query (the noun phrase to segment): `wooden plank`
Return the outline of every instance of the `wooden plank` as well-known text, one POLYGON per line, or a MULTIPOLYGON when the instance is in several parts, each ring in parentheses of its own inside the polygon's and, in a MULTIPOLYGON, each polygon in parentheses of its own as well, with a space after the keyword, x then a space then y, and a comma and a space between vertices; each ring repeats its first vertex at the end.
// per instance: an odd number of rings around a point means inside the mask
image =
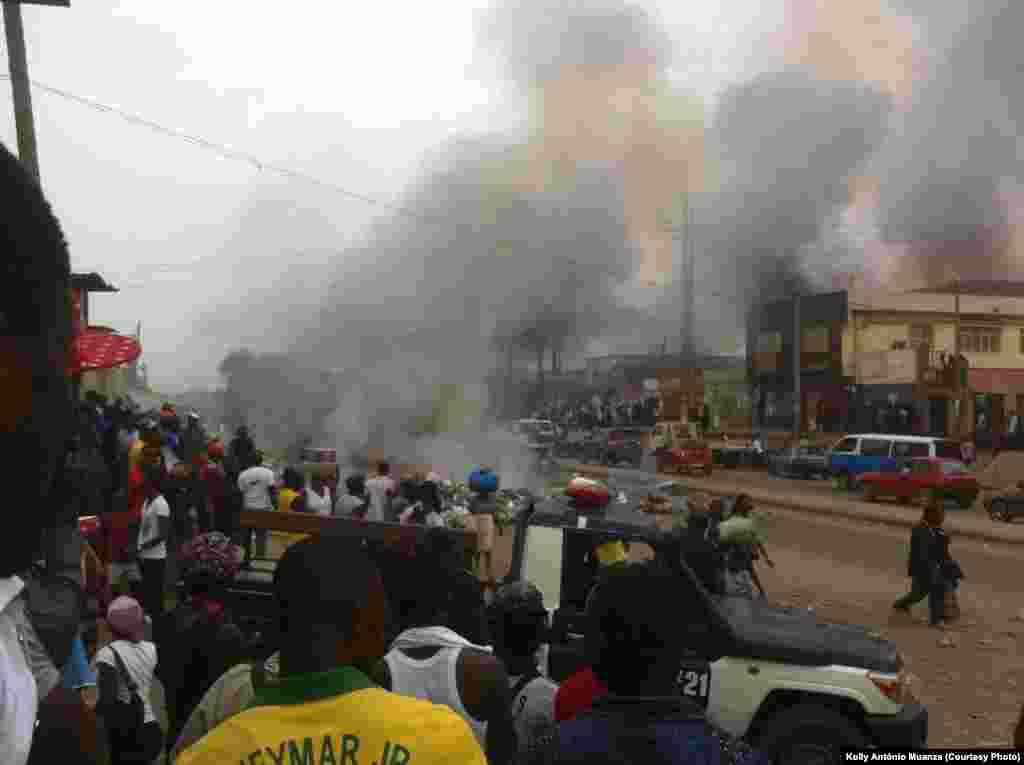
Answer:
MULTIPOLYGON (((413 540, 419 542, 425 540, 432 528, 420 525, 373 522, 344 518, 326 517, 313 514, 272 511, 242 511, 239 515, 239 528, 246 530, 263 530, 307 534, 325 534, 338 537, 357 538, 394 543, 413 540)), ((476 549, 476 532, 459 529, 438 528, 439 532, 454 539, 466 548, 476 549)))

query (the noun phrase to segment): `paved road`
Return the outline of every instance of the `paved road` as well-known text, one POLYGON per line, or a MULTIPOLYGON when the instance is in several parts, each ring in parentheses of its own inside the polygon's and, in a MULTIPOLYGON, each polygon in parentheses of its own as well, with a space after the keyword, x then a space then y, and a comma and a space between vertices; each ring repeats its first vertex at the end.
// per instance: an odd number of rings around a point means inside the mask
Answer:
MULTIPOLYGON (((824 517, 768 505, 759 507, 769 515, 766 547, 777 565, 775 569, 764 568, 759 572, 772 601, 814 608, 822 618, 874 627, 897 643, 906 658, 909 669, 920 678, 919 694, 931 713, 930 746, 1007 746, 1024 697, 1024 596, 1018 584, 1021 556, 1019 547, 952 537, 952 550, 967 574, 960 593, 963 615, 961 625, 946 632, 935 631, 923 621, 925 605, 920 606, 913 621, 890 625, 891 602, 909 586, 906 571, 909 531, 879 523, 824 517)), ((512 543, 508 535, 500 539, 495 562, 507 568, 512 543)), ((628 492, 641 490, 654 481, 633 478, 612 482, 628 492)))

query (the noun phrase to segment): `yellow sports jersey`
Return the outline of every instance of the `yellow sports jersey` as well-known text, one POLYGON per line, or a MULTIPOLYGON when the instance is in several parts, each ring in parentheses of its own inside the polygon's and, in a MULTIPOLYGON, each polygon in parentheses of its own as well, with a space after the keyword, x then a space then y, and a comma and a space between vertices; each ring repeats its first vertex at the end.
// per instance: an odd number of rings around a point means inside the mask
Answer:
POLYGON ((620 541, 614 541, 603 543, 596 546, 596 552, 599 562, 603 565, 610 565, 623 562, 627 560, 627 555, 624 544, 620 541))
MULTIPOLYGON (((278 510, 284 512, 290 511, 291 504, 294 499, 299 496, 299 492, 288 488, 283 488, 278 491, 278 510)), ((271 536, 277 540, 278 544, 282 549, 286 548, 295 542, 305 539, 308 535, 283 532, 271 532, 271 536)))
POLYGON ((132 467, 139 465, 141 461, 144 445, 145 447, 145 442, 140 439, 137 439, 130 448, 129 453, 129 462, 132 467))
POLYGON ((447 707, 392 693, 376 686, 361 672, 348 666, 326 672, 281 678, 278 684, 259 689, 251 709, 226 720, 178 756, 176 765, 278 765, 289 762, 305 765, 487 765, 487 760, 467 722, 447 707))

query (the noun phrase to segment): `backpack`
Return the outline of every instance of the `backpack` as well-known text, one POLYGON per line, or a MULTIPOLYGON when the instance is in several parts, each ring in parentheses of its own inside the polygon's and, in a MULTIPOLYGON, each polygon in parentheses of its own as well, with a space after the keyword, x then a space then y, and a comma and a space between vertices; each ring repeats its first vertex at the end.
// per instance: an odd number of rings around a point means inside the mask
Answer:
POLYGON ((110 702, 103 717, 107 729, 123 740, 131 740, 137 737, 139 730, 144 726, 144 704, 137 685, 131 676, 117 650, 110 644, 110 650, 115 660, 119 676, 128 688, 130 700, 126 703, 116 699, 110 702))

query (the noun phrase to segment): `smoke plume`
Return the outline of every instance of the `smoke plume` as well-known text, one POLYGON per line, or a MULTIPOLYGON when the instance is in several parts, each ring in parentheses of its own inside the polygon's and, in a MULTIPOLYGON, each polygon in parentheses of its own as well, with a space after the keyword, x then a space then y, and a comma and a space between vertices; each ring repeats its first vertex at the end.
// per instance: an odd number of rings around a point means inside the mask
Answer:
POLYGON ((936 282, 955 275, 1000 277, 1021 267, 1020 236, 1011 218, 1021 188, 1022 166, 1019 140, 1024 116, 1024 89, 1019 76, 1019 30, 1024 20, 1024 6, 1012 0, 992 0, 969 4, 912 4, 911 9, 930 28, 946 32, 947 45, 937 52, 933 75, 903 119, 902 124, 877 161, 881 178, 880 225, 884 240, 902 244, 906 253, 891 266, 897 278, 936 282))
POLYGON ((883 139, 891 101, 872 86, 856 83, 823 82, 802 71, 789 71, 765 75, 727 91, 716 118, 715 135, 726 162, 721 192, 714 200, 716 222, 709 225, 710 249, 722 277, 733 284, 742 298, 738 306, 786 296, 796 289, 807 289, 808 281, 802 258, 804 248, 820 239, 823 221, 846 202, 851 178, 858 172, 883 139))

